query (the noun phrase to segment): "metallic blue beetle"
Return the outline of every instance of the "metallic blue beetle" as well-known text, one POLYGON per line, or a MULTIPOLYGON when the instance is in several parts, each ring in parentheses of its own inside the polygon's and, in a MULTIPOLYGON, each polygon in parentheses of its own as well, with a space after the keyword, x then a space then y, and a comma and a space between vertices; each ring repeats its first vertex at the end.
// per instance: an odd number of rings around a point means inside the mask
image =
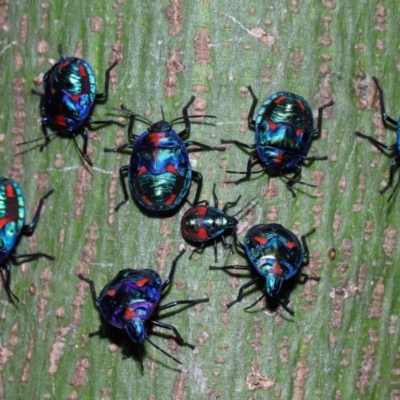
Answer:
POLYGON ((22 190, 18 183, 11 179, 0 177, 0 273, 2 278, 3 284, 10 301, 13 302, 13 299, 19 301, 18 297, 11 291, 10 283, 11 281, 11 266, 9 262, 9 258, 16 259, 27 258, 32 259, 40 257, 44 257, 53 261, 55 258, 44 253, 20 254, 16 254, 14 250, 21 235, 31 235, 33 232, 39 219, 44 200, 53 193, 53 190, 49 191, 46 195, 41 198, 31 224, 25 225, 25 202, 22 190))
MULTIPOLYGON (((41 100, 42 128, 45 142, 40 148, 41 152, 50 141, 50 136, 47 131, 46 124, 50 125, 59 133, 69 138, 74 138, 81 133, 83 137, 83 148, 78 150, 84 159, 92 166, 92 162, 87 153, 88 137, 85 127, 91 124, 116 124, 120 126, 125 126, 117 121, 108 120, 102 121, 94 121, 90 119, 95 103, 99 101, 105 102, 108 96, 110 71, 117 65, 118 61, 114 62, 111 67, 106 70, 105 77, 105 88, 103 93, 96 93, 97 87, 96 80, 92 68, 85 60, 73 57, 64 57, 62 51, 60 44, 59 49, 60 58, 53 66, 43 77, 43 82, 44 94, 33 90, 33 93, 39 95, 41 100)), ((30 141, 19 143, 21 145, 33 142, 42 139, 35 139, 30 141)))
MULTIPOLYGON (((328 157, 306 157, 312 140, 320 134, 322 123, 322 113, 325 108, 333 105, 332 101, 318 108, 318 128, 314 130, 314 121, 312 111, 308 103, 301 96, 287 92, 277 92, 266 99, 258 111, 255 121, 253 117, 256 105, 258 101, 250 85, 248 88, 253 100, 248 116, 249 126, 255 128, 255 144, 250 145, 234 140, 222 140, 221 143, 232 143, 244 148, 255 149, 257 153, 248 159, 246 176, 233 182, 237 184, 251 178, 253 162, 262 164, 264 171, 271 176, 282 176, 293 171, 293 176, 288 178, 286 185, 294 197, 295 195, 293 184, 298 183, 314 186, 300 181, 301 169, 300 162, 305 161, 326 160, 328 157)), ((230 173, 239 173, 236 171, 226 171, 230 173)))
MULTIPOLYGON (((354 132, 358 136, 367 139, 376 147, 381 150, 387 150, 391 152, 396 152, 395 157, 391 164, 390 171, 389 180, 385 186, 380 192, 381 195, 388 190, 393 184, 395 170, 399 167, 400 163, 400 117, 397 122, 392 118, 388 116, 385 110, 384 102, 383 97, 383 92, 378 82, 377 78, 373 77, 373 79, 378 89, 379 95, 379 99, 381 111, 381 115, 384 122, 386 121, 391 124, 396 126, 396 142, 392 145, 387 145, 376 140, 375 138, 365 135, 358 131, 354 132)), ((397 190, 400 183, 400 174, 398 180, 394 189, 388 200, 389 202, 397 190)))
POLYGON ((163 323, 155 319, 159 311, 179 305, 184 304, 195 304, 209 302, 208 298, 193 300, 184 300, 176 301, 162 305, 159 304, 162 294, 169 286, 172 281, 178 260, 185 253, 184 249, 173 261, 170 273, 166 281, 163 284, 160 277, 156 271, 149 269, 126 269, 122 270, 116 275, 114 279, 105 286, 97 298, 95 287, 93 281, 79 274, 78 277, 90 285, 92 296, 104 320, 109 324, 119 329, 124 329, 127 333, 132 341, 137 344, 143 344, 145 340, 149 341, 152 345, 169 357, 181 364, 181 362, 167 353, 151 341, 148 337, 148 333, 150 325, 156 326, 173 331, 175 335, 175 338, 179 345, 186 345, 193 349, 195 347, 185 341, 174 326, 163 323))
POLYGON ((194 204, 198 202, 202 186, 202 174, 191 169, 189 156, 186 148, 192 145, 196 145, 202 149, 224 151, 224 148, 213 147, 194 141, 183 142, 182 138, 190 133, 190 125, 189 118, 200 117, 214 117, 212 116, 188 116, 188 109, 196 97, 192 97, 182 110, 183 116, 170 122, 164 120, 154 123, 146 120, 150 125, 147 131, 139 135, 133 134, 133 127, 136 115, 122 106, 120 111, 130 114, 130 119, 128 131, 128 137, 134 144, 128 143, 113 149, 104 149, 108 152, 118 152, 127 148, 132 149, 130 163, 120 168, 120 177, 124 198, 116 207, 116 212, 121 205, 127 202, 129 198, 125 182, 125 174, 128 174, 129 187, 137 203, 150 213, 158 212, 162 213, 175 211, 183 202, 190 188, 191 180, 195 177, 199 181, 195 197, 194 204), (173 123, 182 119, 186 127, 180 133, 176 133, 172 128, 173 123))
MULTIPOLYGON (((258 276, 245 284, 240 289, 236 300, 230 302, 227 306, 228 308, 237 302, 241 301, 243 297, 243 291, 261 279, 264 281, 265 294, 254 303, 245 309, 251 308, 265 296, 272 298, 276 297, 280 294, 283 283, 296 275, 301 276, 307 279, 319 280, 319 277, 313 277, 300 272, 301 268, 308 263, 309 252, 307 244, 305 239, 316 230, 313 229, 301 237, 301 243, 293 233, 279 224, 260 224, 254 226, 247 231, 243 244, 236 240, 238 247, 244 251, 252 266, 231 265, 220 267, 211 266, 210 269, 226 269, 257 270, 258 276)), ((291 315, 295 314, 281 299, 280 303, 291 315)))
POLYGON ((201 245, 193 250, 189 258, 191 258, 194 252, 202 252, 204 248, 210 241, 214 242, 215 261, 217 262, 217 238, 221 236, 224 245, 232 250, 232 244, 226 242, 224 234, 228 231, 233 231, 239 223, 235 217, 245 209, 255 198, 249 202, 236 213, 231 216, 227 215, 226 211, 228 207, 236 206, 241 197, 240 195, 234 202, 226 202, 222 209, 218 209, 218 200, 215 191, 216 184, 213 185, 214 208, 205 200, 200 202, 186 211, 181 220, 181 227, 182 235, 186 240, 201 245))

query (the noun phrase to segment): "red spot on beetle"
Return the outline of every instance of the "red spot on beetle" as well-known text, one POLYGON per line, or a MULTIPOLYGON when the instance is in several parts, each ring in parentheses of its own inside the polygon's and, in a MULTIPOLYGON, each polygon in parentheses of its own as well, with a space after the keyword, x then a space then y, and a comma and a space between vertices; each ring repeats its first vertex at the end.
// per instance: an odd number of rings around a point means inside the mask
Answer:
POLYGON ((287 96, 283 95, 279 97, 274 100, 274 103, 280 104, 282 102, 287 98, 285 97, 287 96))
POLYGON ((135 282, 136 285, 140 287, 144 286, 149 280, 148 278, 145 278, 141 279, 135 282))
POLYGON ((134 310, 130 308, 126 308, 125 312, 124 313, 124 319, 128 321, 136 317, 137 317, 137 315, 135 311, 136 310, 134 310))
POLYGON ((177 196, 173 194, 170 196, 169 197, 165 204, 168 206, 172 204, 173 204, 173 203, 175 200, 177 196))
POLYGON ((79 67, 79 72, 82 77, 87 77, 87 71, 84 65, 80 64, 79 67))
POLYGON ((263 237, 260 237, 256 236, 255 238, 254 236, 254 240, 259 244, 263 245, 267 243, 268 241, 268 239, 263 237))

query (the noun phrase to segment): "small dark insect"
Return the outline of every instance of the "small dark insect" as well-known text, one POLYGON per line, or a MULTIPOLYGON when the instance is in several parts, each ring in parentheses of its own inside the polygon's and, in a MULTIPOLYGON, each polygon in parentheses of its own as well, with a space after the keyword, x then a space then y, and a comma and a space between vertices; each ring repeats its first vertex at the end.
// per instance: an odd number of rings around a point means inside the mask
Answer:
MULTIPOLYGON (((240 287, 237 299, 231 302, 227 306, 228 308, 237 302, 242 300, 244 290, 254 284, 261 279, 263 281, 266 293, 250 306, 245 309, 246 310, 252 307, 265 297, 270 298, 275 298, 279 296, 283 283, 288 280, 296 276, 300 276, 306 279, 319 280, 319 277, 310 276, 300 271, 302 267, 308 264, 309 250, 305 239, 310 235, 316 231, 313 229, 301 237, 301 243, 293 232, 278 224, 260 224, 254 226, 248 230, 245 236, 244 243, 241 243, 236 239, 237 246, 246 254, 252 266, 235 265, 221 266, 223 267, 210 266, 210 269, 218 269, 227 270, 231 269, 256 271, 258 275, 253 279, 240 287)), ((280 303, 285 310, 290 314, 294 316, 293 310, 288 307, 285 302, 280 299, 280 303)))
POLYGON ((333 261, 336 257, 336 249, 334 248, 332 248, 328 250, 328 255, 329 259, 333 261))
POLYGON ((87 153, 88 137, 86 127, 92 124, 101 124, 103 125, 114 124, 124 127, 125 125, 113 120, 97 121, 93 121, 90 117, 94 107, 95 103, 107 101, 109 87, 110 71, 117 65, 118 61, 114 62, 111 67, 106 70, 105 77, 105 88, 103 93, 96 93, 97 85, 94 73, 91 67, 85 60, 73 57, 64 57, 60 44, 58 50, 61 57, 43 77, 43 85, 44 93, 37 92, 36 90, 32 90, 33 93, 40 96, 43 138, 35 139, 17 144, 22 145, 45 139, 45 143, 39 147, 41 152, 50 141, 50 136, 47 131, 47 124, 56 130, 57 133, 69 138, 73 138, 76 144, 76 136, 81 133, 83 137, 83 149, 78 148, 79 152, 91 167, 93 164, 87 153))
POLYGON ((248 123, 255 131, 255 143, 250 145, 234 140, 222 140, 221 143, 231 143, 244 148, 254 150, 256 154, 252 155, 248 160, 246 172, 228 171, 226 172, 245 174, 244 178, 231 182, 237 184, 250 179, 253 165, 259 163, 264 169, 256 172, 265 172, 269 175, 282 177, 291 172, 295 173, 287 181, 286 186, 295 198, 294 184, 299 183, 309 186, 315 186, 300 181, 301 169, 301 162, 306 161, 326 160, 327 156, 319 157, 308 157, 307 154, 312 140, 320 135, 322 124, 322 111, 333 104, 333 100, 318 109, 318 127, 314 130, 314 120, 311 108, 306 100, 300 96, 289 92, 278 92, 272 95, 265 100, 258 111, 255 120, 253 116, 258 100, 250 85, 248 88, 253 100, 248 116, 248 123))
MULTIPOLYGON (((185 253, 184 249, 173 261, 170 273, 166 281, 163 283, 158 273, 151 269, 125 269, 120 271, 102 290, 99 296, 97 296, 93 281, 81 275, 77 275, 80 279, 88 283, 90 287, 94 303, 99 310, 103 319, 109 324, 117 328, 125 330, 134 343, 141 344, 146 340, 163 353, 181 365, 181 362, 160 348, 149 339, 148 334, 152 325, 172 331, 178 344, 182 346, 186 345, 194 350, 194 346, 185 341, 174 326, 166 324, 157 320, 158 313, 163 310, 184 304, 194 305, 200 303, 209 302, 208 298, 192 300, 185 300, 175 301, 162 305, 158 304, 164 291, 169 287, 173 280, 174 274, 179 258, 185 253)), ((100 331, 90 334, 92 335, 102 332, 100 331)))
POLYGON ((0 272, 4 287, 9 299, 13 304, 14 300, 19 301, 18 297, 11 291, 11 266, 8 259, 19 259, 26 258, 30 260, 41 257, 44 257, 50 260, 54 260, 54 257, 44 253, 18 254, 14 252, 16 246, 21 235, 31 235, 34 231, 39 220, 42 207, 46 198, 53 194, 53 189, 41 198, 31 223, 25 225, 25 202, 22 190, 18 183, 11 179, 0 177, 0 272))
POLYGON ((213 147, 192 140, 184 142, 182 138, 190 133, 191 128, 189 118, 206 117, 215 117, 207 115, 194 115, 188 116, 188 109, 196 98, 192 97, 182 110, 182 117, 177 118, 170 122, 163 120, 153 123, 141 116, 138 116, 150 124, 148 130, 139 135, 133 134, 133 126, 137 115, 128 110, 122 105, 120 111, 130 115, 128 134, 129 140, 135 142, 132 144, 128 143, 113 149, 106 148, 105 152, 118 152, 131 148, 130 164, 120 167, 120 178, 124 199, 116 206, 115 211, 129 199, 125 181, 125 174, 127 174, 130 190, 137 203, 149 213, 170 213, 176 211, 183 202, 188 193, 193 178, 197 179, 198 185, 194 201, 194 205, 199 201, 203 179, 202 174, 191 169, 187 147, 194 145, 204 150, 210 150, 225 151, 225 148, 213 147), (172 125, 179 120, 183 120, 185 127, 181 132, 177 133, 172 129, 172 125))
POLYGON ((257 196, 243 206, 238 212, 231 216, 227 215, 227 208, 235 206, 241 198, 241 195, 233 202, 226 202, 222 209, 218 209, 218 201, 215 190, 216 185, 214 184, 213 189, 214 207, 210 206, 206 200, 200 202, 185 212, 181 220, 181 229, 182 235, 186 240, 201 245, 193 250, 189 258, 196 252, 202 252, 209 243, 213 240, 215 255, 215 262, 217 262, 217 240, 220 236, 225 246, 232 250, 232 244, 227 244, 224 234, 228 232, 232 235, 238 224, 238 221, 235 217, 248 207, 249 205, 257 196))
MULTIPOLYGON (((380 150, 387 150, 394 153, 394 159, 391 163, 390 169, 389 180, 385 186, 380 192, 381 195, 388 190, 393 184, 395 171, 399 167, 400 163, 400 117, 397 122, 386 114, 383 97, 383 92, 378 82, 377 78, 373 77, 373 79, 378 89, 380 106, 381 110, 381 114, 383 121, 391 124, 396 126, 396 142, 391 145, 387 145, 383 143, 378 141, 374 138, 370 136, 365 135, 358 131, 354 132, 358 136, 367 139, 372 144, 380 150)), ((400 174, 399 177, 391 195, 388 197, 388 202, 392 199, 399 185, 400 181, 400 174)))

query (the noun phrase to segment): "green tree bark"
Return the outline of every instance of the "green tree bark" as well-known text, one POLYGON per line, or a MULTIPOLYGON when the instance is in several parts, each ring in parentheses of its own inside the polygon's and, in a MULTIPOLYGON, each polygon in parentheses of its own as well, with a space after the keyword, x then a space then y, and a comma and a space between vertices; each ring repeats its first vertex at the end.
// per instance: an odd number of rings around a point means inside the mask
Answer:
MULTIPOLYGON (((378 193, 388 178, 390 159, 353 134, 356 129, 392 145, 396 133, 382 125, 372 75, 377 77, 383 87, 388 114, 395 118, 400 107, 397 94, 399 83, 398 1, 250 1, 104 1, 1 1, 0 6, 0 84, 2 97, 0 115, 1 174, 19 181, 25 193, 29 219, 40 196, 53 187, 56 192, 49 198, 34 237, 21 240, 18 252, 43 251, 56 256, 56 262, 40 260, 13 267, 13 291, 22 299, 16 308, 8 303, 5 292, 1 291, 0 397, 7 399, 350 399, 400 399, 400 362, 398 278, 399 247, 397 243, 399 193, 388 203, 389 192, 381 197, 378 193), (86 286, 75 275, 82 272, 95 281, 98 291, 122 268, 154 268, 165 278, 171 263, 183 243, 178 222, 183 210, 169 219, 147 218, 131 200, 117 214, 112 209, 122 197, 117 169, 129 162, 129 155, 104 154, 102 149, 127 142, 126 130, 111 126, 91 133, 90 153, 96 167, 86 170, 73 143, 57 136, 42 153, 30 146, 18 147, 17 143, 41 136, 38 97, 31 93, 36 75, 49 69, 52 60, 58 59, 57 45, 62 43, 64 54, 84 57, 93 67, 101 89, 105 70, 115 58, 121 60, 113 73, 108 107, 123 105, 155 121, 160 119, 162 106, 167 120, 175 119, 192 94, 197 97, 192 113, 216 114, 216 121, 193 122, 192 139, 215 145, 230 137, 252 144, 254 135, 246 126, 251 99, 245 87, 251 83, 260 100, 279 90, 296 92, 308 100, 315 111, 332 98, 336 104, 325 112, 321 139, 314 142, 309 155, 328 155, 328 161, 319 161, 303 169, 302 180, 318 187, 301 186, 293 200, 283 181, 262 176, 237 186, 228 184, 226 169, 244 170, 249 156, 234 146, 224 153, 192 152, 193 167, 205 175, 202 198, 211 200, 212 183, 217 183, 219 199, 230 202, 240 194, 244 203, 260 192, 256 207, 240 222, 239 235, 255 223, 277 222, 301 234, 316 226, 317 232, 310 238, 311 262, 307 272, 320 275, 322 281, 298 285, 291 294, 291 306, 297 314, 293 319, 283 309, 269 310, 263 301, 251 312, 242 311, 260 295, 259 288, 247 292, 244 300, 227 311, 225 305, 236 297, 238 288, 250 278, 247 274, 232 275, 207 269, 215 261, 212 248, 194 260, 182 259, 178 265, 175 282, 167 300, 210 297, 210 303, 173 313, 164 321, 175 325, 185 339, 197 346, 195 351, 179 346, 166 335, 152 339, 184 363, 181 367, 146 343, 143 375, 137 359, 122 360, 121 349, 105 337, 87 338, 101 323, 86 286), (336 259, 328 258, 328 249, 336 248, 336 259)), ((220 263, 245 262, 238 253, 224 258, 220 250, 220 263)), ((98 105, 95 117, 105 117, 112 111, 98 105)), ((139 122, 134 128, 138 133, 148 128, 139 122)))

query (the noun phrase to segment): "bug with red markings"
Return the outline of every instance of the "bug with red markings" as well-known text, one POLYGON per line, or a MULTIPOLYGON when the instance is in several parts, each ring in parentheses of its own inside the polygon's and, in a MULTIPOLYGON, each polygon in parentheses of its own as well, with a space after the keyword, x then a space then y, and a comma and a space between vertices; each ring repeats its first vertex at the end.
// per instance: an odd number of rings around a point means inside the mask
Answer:
POLYGON ((222 209, 218 209, 218 199, 215 190, 216 185, 214 183, 213 187, 214 207, 210 206, 207 200, 203 200, 186 211, 181 220, 181 228, 182 236, 188 241, 200 246, 193 250, 189 258, 193 256, 194 252, 201 252, 212 240, 214 244, 215 260, 217 263, 217 240, 220 236, 225 246, 232 250, 232 244, 226 241, 224 234, 230 232, 231 236, 238 225, 238 221, 235 217, 243 211, 257 196, 249 202, 236 213, 230 217, 226 212, 228 208, 236 205, 242 196, 240 196, 233 202, 226 202, 222 209))
MULTIPOLYGON (((262 224, 256 225, 249 229, 245 236, 244 243, 239 242, 236 237, 236 242, 238 246, 246 255, 252 266, 234 265, 223 266, 221 267, 211 266, 210 269, 221 269, 228 270, 232 269, 256 271, 258 276, 241 286, 236 300, 230 302, 227 306, 228 308, 237 302, 242 300, 244 290, 262 279, 264 287, 265 294, 254 303, 245 309, 250 308, 266 296, 268 298, 278 298, 284 282, 296 276, 300 276, 306 279, 319 280, 319 277, 310 276, 300 271, 302 267, 308 264, 309 251, 306 240, 308 236, 315 232, 315 228, 301 236, 301 243, 295 234, 281 225, 273 223, 274 224, 262 224)), ((286 311, 293 315, 294 313, 281 298, 280 303, 286 311)))
POLYGON ((300 181, 301 169, 301 163, 305 161, 326 160, 327 156, 319 157, 308 157, 307 154, 312 140, 319 136, 322 126, 322 111, 333 104, 332 101, 318 108, 318 127, 314 130, 314 120, 311 108, 306 100, 299 95, 287 92, 278 92, 268 97, 263 103, 258 111, 255 120, 253 116, 258 100, 250 85, 248 88, 253 100, 248 116, 249 126, 255 130, 255 143, 251 145, 234 140, 222 140, 221 143, 231 143, 243 148, 255 150, 256 154, 252 155, 248 160, 246 172, 228 171, 226 172, 246 174, 243 178, 233 182, 237 184, 250 179, 253 166, 258 163, 262 165, 263 170, 257 172, 265 172, 270 176, 279 176, 283 178, 287 173, 295 172, 287 181, 286 186, 295 198, 294 184, 299 183, 309 186, 315 186, 300 181))
POLYGON ((151 124, 149 128, 140 135, 133 134, 133 126, 137 115, 122 106, 119 110, 130 115, 128 134, 129 140, 135 142, 125 144, 117 148, 105 148, 106 152, 120 152, 126 149, 131 149, 130 164, 121 167, 119 173, 124 199, 116 206, 115 211, 130 199, 126 188, 125 177, 127 173, 130 190, 135 200, 143 209, 151 214, 156 213, 173 213, 181 206, 187 195, 193 178, 197 178, 198 184, 194 204, 198 203, 202 187, 203 178, 200 172, 192 170, 187 149, 192 144, 203 150, 210 150, 225 151, 225 148, 212 147, 196 141, 183 141, 183 137, 189 135, 191 128, 189 119, 200 117, 215 117, 206 115, 188 115, 188 109, 195 99, 194 95, 182 109, 182 117, 177 118, 170 122, 163 120, 153 123, 142 116, 137 116, 151 124), (172 125, 182 119, 186 127, 178 133, 172 129, 172 125))
MULTIPOLYGON (((96 93, 97 85, 93 70, 89 64, 85 60, 74 57, 64 57, 61 46, 58 46, 60 58, 43 77, 43 85, 44 93, 37 92, 36 90, 32 90, 34 94, 39 95, 41 99, 42 128, 45 142, 40 148, 41 152, 50 141, 50 136, 47 131, 47 125, 50 125, 58 133, 66 137, 75 139, 78 134, 82 134, 83 138, 83 149, 78 148, 79 152, 88 164, 92 166, 93 164, 87 153, 88 138, 86 127, 92 124, 100 124, 105 125, 112 124, 116 124, 123 127, 125 125, 113 120, 94 121, 90 118, 95 104, 100 101, 104 102, 107 101, 109 87, 110 71, 117 65, 118 61, 116 61, 106 70, 105 77, 105 88, 103 93, 96 93)), ((19 145, 30 143, 44 139, 42 138, 19 143, 19 145)))
POLYGON ((137 344, 143 344, 146 340, 163 353, 178 363, 182 363, 164 351, 149 339, 148 335, 151 325, 170 330, 175 334, 175 338, 179 345, 186 345, 194 350, 194 346, 185 341, 174 326, 160 322, 157 318, 160 311, 184 304, 193 305, 208 302, 208 298, 192 300, 180 300, 161 305, 159 304, 164 292, 172 283, 178 260, 185 253, 183 249, 174 260, 167 280, 163 282, 157 272, 151 269, 125 269, 120 271, 102 290, 99 296, 97 296, 93 281, 79 274, 78 277, 89 284, 93 299, 103 319, 109 324, 119 329, 124 329, 132 341, 137 344))
POLYGON ((18 297, 11 291, 11 270, 10 259, 33 259, 43 257, 54 261, 54 257, 44 253, 18 254, 14 251, 21 235, 31 235, 34 231, 39 220, 40 215, 45 199, 53 193, 52 189, 45 195, 40 200, 32 221, 30 224, 25 224, 25 201, 22 190, 17 182, 8 178, 0 177, 0 272, 4 287, 10 302, 19 301, 18 297))

